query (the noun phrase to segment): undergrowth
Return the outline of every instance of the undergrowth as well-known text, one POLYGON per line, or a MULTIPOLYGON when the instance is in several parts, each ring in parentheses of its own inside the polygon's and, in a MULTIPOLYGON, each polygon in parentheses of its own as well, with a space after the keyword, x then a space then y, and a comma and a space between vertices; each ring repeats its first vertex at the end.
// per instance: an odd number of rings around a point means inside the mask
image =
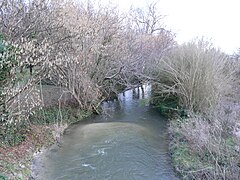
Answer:
MULTIPOLYGON (((16 141, 14 147, 5 140, 1 142, 0 151, 0 180, 4 180, 9 178, 12 179, 27 179, 31 174, 30 168, 32 156, 33 152, 40 151, 43 146, 47 147, 55 142, 59 142, 61 136, 69 124, 74 123, 83 119, 90 116, 91 112, 87 111, 83 111, 76 107, 63 107, 60 109, 57 107, 47 107, 49 108, 44 108, 38 111, 30 117, 30 124, 17 133, 8 133, 13 135, 12 140, 16 141)), ((13 130, 10 127, 9 130, 13 130)))
POLYGON ((82 119, 90 116, 92 112, 88 111, 82 110, 77 107, 64 107, 60 109, 57 107, 46 107, 48 108, 44 108, 38 111, 31 117, 30 118, 32 123, 37 125, 38 124, 48 125, 49 124, 59 124, 57 123, 69 124, 74 123, 82 119))
POLYGON ((234 68, 229 61, 228 57, 220 51, 212 47, 211 43, 201 40, 188 43, 177 47, 170 52, 168 56, 162 58, 156 66, 154 71, 158 72, 153 86, 155 95, 159 95, 160 99, 170 99, 171 102, 176 101, 174 104, 181 106, 182 109, 186 109, 193 112, 207 113, 216 106, 223 95, 231 89, 230 84, 233 78, 234 68))
POLYGON ((227 122, 224 116, 219 114, 211 117, 207 119, 202 116, 197 116, 185 119, 180 118, 176 120, 172 120, 170 124, 170 132, 171 136, 170 151, 172 155, 173 163, 175 166, 178 173, 185 179, 240 179, 240 158, 239 154, 240 147, 239 138, 234 133, 235 123, 229 121, 227 122))
POLYGON ((169 130, 171 137, 170 149, 172 158, 176 171, 180 174, 183 179, 240 179, 240 133, 239 110, 236 99, 239 98, 233 90, 233 85, 236 85, 236 63, 234 64, 227 55, 212 47, 210 43, 202 40, 177 46, 167 57, 162 59, 156 67, 155 71, 158 72, 153 89, 155 101, 153 101, 162 113, 167 115, 171 118, 169 130))
POLYGON ((29 121, 26 123, 27 122, 22 122, 22 124, 18 124, 18 126, 13 125, 15 124, 10 124, 9 123, 7 127, 0 126, 1 131, 0 136, 1 141, 0 146, 1 147, 15 146, 25 140, 26 137, 32 125, 55 125, 59 126, 61 125, 74 123, 81 120, 82 119, 90 116, 92 112, 88 111, 80 110, 79 108, 75 107, 76 108, 70 107, 64 107, 60 109, 57 107, 47 107, 37 111, 32 115, 29 117, 29 121))

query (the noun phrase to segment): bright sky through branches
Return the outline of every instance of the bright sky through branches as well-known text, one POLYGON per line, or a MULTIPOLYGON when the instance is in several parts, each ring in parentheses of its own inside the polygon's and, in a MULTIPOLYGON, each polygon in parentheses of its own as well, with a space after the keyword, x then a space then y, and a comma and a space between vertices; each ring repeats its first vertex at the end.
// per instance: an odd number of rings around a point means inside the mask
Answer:
MULTIPOLYGON (((158 4, 159 8, 161 14, 166 15, 164 22, 167 28, 172 30, 177 35, 176 40, 180 43, 188 41, 196 37, 201 37, 203 36, 211 39, 215 46, 220 48, 224 51, 228 53, 233 53, 238 48, 240 48, 240 22, 239 24, 240 16, 240 0, 159 0, 158 4)), ((119 4, 120 8, 127 10, 132 5, 135 7, 142 7, 146 6, 146 4, 151 2, 151 0, 110 0, 110 2, 119 4)))

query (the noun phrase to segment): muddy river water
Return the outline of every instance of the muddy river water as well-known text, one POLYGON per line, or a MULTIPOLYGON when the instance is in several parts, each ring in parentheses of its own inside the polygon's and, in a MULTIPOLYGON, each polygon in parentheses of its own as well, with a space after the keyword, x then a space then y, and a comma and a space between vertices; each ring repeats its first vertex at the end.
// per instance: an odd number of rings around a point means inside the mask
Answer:
POLYGON ((150 93, 150 86, 145 86, 142 88, 138 88, 119 94, 119 101, 104 102, 102 106, 104 111, 103 115, 92 117, 69 127, 66 131, 64 135, 60 146, 53 146, 34 161, 34 173, 36 179, 55 180, 65 180, 69 179, 78 180, 139 180, 143 179, 158 180, 179 179, 175 176, 168 152, 167 129, 167 121, 161 117, 157 110, 148 105, 148 100, 150 93))

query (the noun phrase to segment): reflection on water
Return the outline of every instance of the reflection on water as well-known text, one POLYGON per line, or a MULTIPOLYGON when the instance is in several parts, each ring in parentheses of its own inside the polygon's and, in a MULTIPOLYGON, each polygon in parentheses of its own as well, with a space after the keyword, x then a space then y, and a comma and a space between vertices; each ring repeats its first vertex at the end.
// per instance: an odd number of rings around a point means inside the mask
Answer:
POLYGON ((158 113, 148 105, 146 100, 149 96, 150 90, 150 86, 146 86, 139 88, 127 91, 119 95, 119 101, 104 102, 102 106, 106 114, 98 116, 70 127, 67 131, 63 138, 63 142, 61 147, 53 147, 40 158, 36 160, 35 164, 37 168, 36 173, 38 174, 37 179, 74 179, 78 180, 80 179, 87 180, 92 179, 96 180, 109 179, 113 180, 144 179, 177 179, 174 174, 168 153, 168 148, 166 128, 166 121, 160 117, 158 113))

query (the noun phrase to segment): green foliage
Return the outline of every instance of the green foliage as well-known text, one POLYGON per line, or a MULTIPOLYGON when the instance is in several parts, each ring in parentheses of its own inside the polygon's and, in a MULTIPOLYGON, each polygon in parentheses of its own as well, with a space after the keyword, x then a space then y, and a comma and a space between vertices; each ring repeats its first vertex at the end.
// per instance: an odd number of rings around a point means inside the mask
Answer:
POLYGON ((2 125, 0 125, 0 131, 1 129, 0 138, 1 142, 0 146, 13 146, 18 144, 24 140, 26 135, 26 130, 27 128, 25 123, 18 123, 17 127, 15 124, 11 123, 5 123, 2 125))
MULTIPOLYGON (((170 123, 170 133, 171 135, 170 150, 173 162, 173 164, 178 172, 183 176, 183 179, 234 179, 239 176, 239 168, 237 164, 239 161, 239 152, 235 150, 237 146, 238 148, 238 143, 231 134, 224 131, 222 129, 219 125, 222 122, 208 124, 208 121, 201 116, 198 118, 193 118, 173 120, 170 123)), ((214 117, 217 119, 210 121, 212 122, 221 119, 214 117)))
POLYGON ((170 151, 171 151, 172 159, 172 161, 179 174, 181 175, 183 179, 196 179, 194 178, 198 177, 193 174, 196 173, 200 170, 201 171, 202 170, 206 171, 214 169, 211 164, 207 163, 207 161, 203 161, 198 155, 191 152, 190 148, 186 142, 182 142, 180 143, 172 145, 170 151))
POLYGON ((29 98, 28 100, 29 95, 23 94, 29 92, 30 95, 33 91, 29 85, 22 94, 20 93, 26 83, 30 79, 27 76, 25 71, 18 66, 19 58, 23 51, 19 52, 21 48, 14 45, 10 44, 4 39, 3 35, 0 35, 0 116, 0 131, 1 129, 0 135, 1 145, 6 146, 13 146, 19 143, 25 139, 25 132, 26 126, 28 122, 28 114, 32 113, 33 107, 35 102, 30 102, 29 98), (30 103, 27 105, 32 108, 27 109, 26 105, 21 105, 21 102, 25 97, 30 103), (20 100, 16 101, 16 94, 20 100), (18 105, 18 109, 14 108, 18 105))
POLYGON ((150 103, 150 98, 146 98, 144 99, 140 99, 140 106, 144 107, 145 106, 150 103))
POLYGON ((14 82, 15 78, 12 74, 12 69, 17 63, 15 53, 15 49, 10 45, 5 42, 3 37, 4 36, 0 35, 0 112, 1 116, 0 123, 0 130, 1 128, 0 139, 1 141, 8 145, 15 145, 23 139, 23 135, 17 130, 22 126, 15 127, 15 125, 6 123, 8 119, 8 115, 9 115, 6 109, 6 95, 4 91, 4 88, 10 84, 14 82))
POLYGON ((14 79, 15 79, 12 74, 12 68, 17 64, 16 57, 14 51, 15 51, 13 47, 5 42, 3 38, 4 37, 0 35, 0 111, 3 111, 3 115, 5 112, 5 102, 6 96, 4 93, 4 89, 9 83, 13 83, 14 79))
MULTIPOLYGON (((4 161, 0 160, 1 165, 1 169, 3 172, 2 174, 0 171, 0 180, 9 180, 7 179, 16 180, 21 180, 30 179, 26 177, 30 177, 31 173, 30 167, 31 165, 31 161, 30 163, 31 157, 25 157, 26 159, 26 161, 23 161, 19 162, 15 160, 11 160, 11 158, 14 158, 14 154, 8 154, 7 156, 8 159, 4 161)), ((19 158, 18 156, 17 158, 19 158)))
POLYGON ((0 37, 0 84, 2 88, 7 82, 11 80, 11 71, 13 67, 17 64, 15 53, 14 54, 15 48, 14 50, 13 46, 9 45, 0 37))
POLYGON ((0 180, 8 180, 8 178, 4 175, 0 173, 0 180))
POLYGON ((59 110, 59 108, 57 107, 50 107, 48 108, 43 108, 43 109, 38 111, 33 115, 30 118, 31 122, 34 124, 53 124, 58 123, 60 122, 69 124, 77 122, 91 115, 91 112, 89 111, 80 110, 79 108, 68 107, 64 107, 59 110))
POLYGON ((150 99, 151 104, 155 105, 155 106, 163 116, 170 117, 175 117, 173 116, 178 115, 182 117, 186 115, 185 109, 182 107, 181 106, 179 102, 179 98, 177 96, 171 95, 165 96, 165 97, 160 95, 160 97, 158 94, 154 94, 154 91, 151 99, 151 101, 150 99))

